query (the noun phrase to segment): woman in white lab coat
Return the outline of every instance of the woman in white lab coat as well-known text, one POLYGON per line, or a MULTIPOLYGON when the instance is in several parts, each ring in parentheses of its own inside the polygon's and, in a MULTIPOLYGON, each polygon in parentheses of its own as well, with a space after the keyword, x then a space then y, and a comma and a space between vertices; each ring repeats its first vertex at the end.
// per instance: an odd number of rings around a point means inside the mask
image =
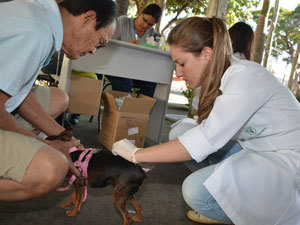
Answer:
POLYGON ((159 145, 143 149, 139 149, 126 140, 117 141, 113 147, 113 152, 132 162, 170 162, 185 161, 193 159, 198 162, 204 161, 207 157, 217 153, 229 140, 237 141, 243 149, 231 154, 225 155, 221 161, 199 170, 187 177, 183 184, 183 196, 188 205, 197 212, 195 221, 205 223, 234 223, 238 225, 300 225, 300 106, 291 92, 264 68, 256 63, 245 60, 232 60, 232 53, 229 35, 224 22, 217 18, 209 19, 193 17, 185 20, 175 27, 169 34, 168 41, 171 47, 171 55, 176 67, 176 75, 183 78, 192 89, 201 86, 201 90, 198 111, 198 121, 199 125, 187 131, 176 139, 159 145))
MULTIPOLYGON (((246 23, 241 21, 236 23, 230 27, 228 31, 230 36, 232 46, 233 56, 233 60, 250 60, 250 57, 253 44, 254 37, 254 33, 250 25, 246 23)), ((226 145, 217 151, 217 153, 211 155, 204 161, 198 163, 192 160, 185 162, 185 165, 193 172, 210 164, 213 164, 222 160, 223 158, 235 153, 240 150, 241 150, 241 146, 237 142, 230 140, 226 145)), ((198 125, 197 120, 198 116, 196 115, 192 118, 184 118, 171 125, 171 129, 169 133, 169 141, 177 138, 186 131, 198 125)), ((201 87, 197 87, 194 91, 195 95, 192 102, 192 107, 197 110, 198 107, 201 87)), ((189 218, 197 216, 192 212, 188 213, 189 218)))

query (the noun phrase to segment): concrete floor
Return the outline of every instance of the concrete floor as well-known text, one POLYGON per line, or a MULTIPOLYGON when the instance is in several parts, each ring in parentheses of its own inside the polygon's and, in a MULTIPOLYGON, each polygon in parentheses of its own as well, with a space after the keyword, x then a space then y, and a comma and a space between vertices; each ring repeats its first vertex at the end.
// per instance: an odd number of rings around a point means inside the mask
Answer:
MULTIPOLYGON (((0 225, 82 225, 119 225, 123 224, 121 216, 114 205, 112 196, 113 186, 108 186, 101 189, 88 188, 88 196, 86 201, 83 205, 80 214, 73 218, 66 216, 65 210, 58 207, 59 204, 66 202, 69 198, 72 191, 62 192, 55 191, 45 196, 32 200, 21 202, 0 202, 0 225)), ((185 203, 182 197, 181 190, 182 181, 191 173, 182 163, 170 163, 168 164, 157 164, 154 170, 147 174, 147 178, 144 182, 136 196, 143 208, 143 217, 141 222, 133 224, 148 225, 191 225, 196 223, 189 221, 186 217, 186 213, 189 208, 185 203)), ((74 129, 74 136, 80 139, 83 144, 87 147, 101 147, 97 140, 98 136, 97 129, 97 119, 95 118, 89 124, 89 116, 81 116, 79 124, 74 129)), ((162 142, 167 141, 169 129, 171 122, 166 119, 162 138, 162 142)), ((185 114, 187 111, 179 110, 178 114, 185 114)), ((174 110, 168 109, 169 113, 174 110)))

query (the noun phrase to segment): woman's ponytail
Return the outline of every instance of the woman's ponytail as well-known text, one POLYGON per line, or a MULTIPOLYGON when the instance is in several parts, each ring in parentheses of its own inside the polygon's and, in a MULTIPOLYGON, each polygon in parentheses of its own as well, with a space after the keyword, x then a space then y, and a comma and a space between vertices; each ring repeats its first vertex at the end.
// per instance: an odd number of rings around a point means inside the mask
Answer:
POLYGON ((198 108, 198 123, 200 123, 207 118, 211 111, 217 96, 221 95, 220 86, 222 77, 227 68, 231 65, 231 61, 232 51, 230 39, 226 26, 222 20, 217 18, 211 18, 191 17, 184 20, 172 29, 168 37, 168 43, 171 45, 176 45, 181 47, 185 51, 193 54, 196 56, 200 55, 204 47, 208 47, 214 50, 212 56, 210 63, 207 67, 201 86, 199 103, 198 108))
POLYGON ((198 123, 200 123, 209 116, 212 109, 217 96, 221 95, 220 86, 222 77, 226 70, 231 64, 232 49, 231 46, 230 37, 228 32, 226 26, 222 20, 218 18, 211 18, 207 21, 212 24, 213 30, 213 47, 212 45, 213 52, 210 65, 208 66, 208 70, 203 82, 200 92, 200 96, 198 108, 198 123))

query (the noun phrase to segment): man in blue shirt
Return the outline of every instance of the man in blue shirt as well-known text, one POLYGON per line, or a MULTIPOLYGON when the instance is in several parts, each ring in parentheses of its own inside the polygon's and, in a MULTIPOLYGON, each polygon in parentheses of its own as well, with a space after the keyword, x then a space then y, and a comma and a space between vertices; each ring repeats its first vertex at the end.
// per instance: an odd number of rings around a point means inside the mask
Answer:
POLYGON ((69 169, 76 175, 80 175, 71 162, 68 149, 79 144, 79 141, 74 138, 71 142, 47 141, 37 135, 40 131, 49 136, 61 133, 65 129, 55 122, 54 118, 59 115, 68 107, 68 97, 65 92, 57 88, 32 88, 40 69, 48 63, 53 53, 61 50, 71 59, 76 59, 88 53, 93 54, 97 48, 104 46, 109 40, 115 31, 117 10, 116 4, 111 0, 66 0, 62 1, 48 0, 17 0, 9 2, 1 3, 0 12, 0 117, 0 200, 9 201, 18 201, 40 196, 54 190, 64 179, 69 169))

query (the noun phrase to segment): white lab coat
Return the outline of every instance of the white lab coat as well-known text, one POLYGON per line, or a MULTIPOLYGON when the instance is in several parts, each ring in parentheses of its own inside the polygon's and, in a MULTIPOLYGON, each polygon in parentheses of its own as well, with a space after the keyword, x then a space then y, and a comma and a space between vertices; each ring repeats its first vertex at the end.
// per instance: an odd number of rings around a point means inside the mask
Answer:
POLYGON ((244 149, 233 155, 217 165, 216 170, 205 182, 205 186, 231 220, 237 225, 300 225, 300 105, 290 91, 278 81, 276 77, 258 64, 245 60, 237 60, 227 70, 222 79, 220 88, 222 95, 218 96, 209 117, 198 126, 189 130, 179 137, 179 141, 183 144, 192 157, 199 162, 203 160, 210 154, 221 148, 231 139, 238 141, 244 149))

